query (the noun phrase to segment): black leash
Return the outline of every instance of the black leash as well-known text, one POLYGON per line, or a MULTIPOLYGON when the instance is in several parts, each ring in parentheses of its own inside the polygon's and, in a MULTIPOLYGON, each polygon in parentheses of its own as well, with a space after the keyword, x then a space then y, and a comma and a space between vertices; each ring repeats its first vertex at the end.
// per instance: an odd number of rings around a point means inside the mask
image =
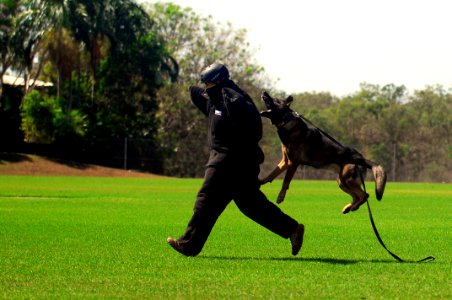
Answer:
MULTIPOLYGON (((371 210, 369 202, 369 200, 366 201, 367 204, 370 220, 375 234, 379 242, 386 251, 394 258, 398 261, 401 262, 407 262, 389 250, 381 238, 379 233, 376 227, 371 210)), ((425 258, 417 261, 415 262, 427 262, 435 260, 435 257, 431 256, 429 256, 425 258)), ((364 192, 366 192, 366 189, 362 173, 363 172, 359 171, 361 181, 363 185, 364 192)))
POLYGON ((339 146, 342 147, 344 147, 344 145, 342 144, 326 132, 324 131, 304 116, 299 114, 296 112, 295 112, 298 117, 310 125, 328 138, 339 146))

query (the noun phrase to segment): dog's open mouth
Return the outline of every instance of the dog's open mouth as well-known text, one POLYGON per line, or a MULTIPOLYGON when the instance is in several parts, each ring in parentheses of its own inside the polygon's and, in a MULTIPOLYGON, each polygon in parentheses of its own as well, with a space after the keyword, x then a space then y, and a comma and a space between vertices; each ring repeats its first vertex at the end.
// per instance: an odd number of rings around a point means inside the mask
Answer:
POLYGON ((265 91, 263 91, 261 95, 261 98, 264 102, 268 110, 271 110, 275 105, 273 100, 269 94, 265 91))

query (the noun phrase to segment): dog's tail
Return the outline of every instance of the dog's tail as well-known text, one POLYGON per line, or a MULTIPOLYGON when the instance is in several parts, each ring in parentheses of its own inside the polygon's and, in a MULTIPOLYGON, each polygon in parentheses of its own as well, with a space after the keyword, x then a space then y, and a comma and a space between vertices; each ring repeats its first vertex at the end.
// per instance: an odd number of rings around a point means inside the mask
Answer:
POLYGON ((380 164, 367 160, 366 161, 367 166, 371 168, 375 181, 375 191, 377 200, 381 200, 382 199, 385 188, 387 177, 386 171, 384 169, 380 164))
POLYGON ((375 189, 377 201, 382 199, 386 183, 387 177, 386 173, 384 169, 381 165, 376 165, 372 167, 372 171, 375 179, 375 189))

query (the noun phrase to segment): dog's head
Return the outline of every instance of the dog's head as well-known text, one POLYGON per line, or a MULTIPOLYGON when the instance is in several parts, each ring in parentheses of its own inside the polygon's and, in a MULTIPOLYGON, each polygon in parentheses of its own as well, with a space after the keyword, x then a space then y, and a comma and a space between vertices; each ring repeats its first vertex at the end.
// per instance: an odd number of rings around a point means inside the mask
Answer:
POLYGON ((284 100, 280 100, 272 98, 265 90, 260 97, 264 102, 266 106, 267 110, 260 113, 261 116, 264 117, 269 118, 273 124, 277 126, 286 123, 294 118, 294 111, 290 107, 293 100, 293 96, 289 96, 284 100))

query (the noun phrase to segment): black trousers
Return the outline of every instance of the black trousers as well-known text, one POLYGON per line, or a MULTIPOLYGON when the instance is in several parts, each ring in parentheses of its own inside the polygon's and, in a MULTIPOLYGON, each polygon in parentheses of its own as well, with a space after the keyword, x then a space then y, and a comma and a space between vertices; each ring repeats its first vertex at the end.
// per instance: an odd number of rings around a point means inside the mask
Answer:
POLYGON ((200 253, 215 223, 228 204, 233 200, 242 213, 259 224, 284 238, 289 238, 296 228, 298 224, 295 220, 282 212, 276 205, 269 201, 266 197, 260 190, 260 185, 258 181, 259 166, 245 169, 236 168, 232 165, 226 166, 209 166, 205 172, 204 182, 198 193, 194 208, 193 216, 189 222, 185 232, 178 240, 185 253, 194 256, 200 253))

